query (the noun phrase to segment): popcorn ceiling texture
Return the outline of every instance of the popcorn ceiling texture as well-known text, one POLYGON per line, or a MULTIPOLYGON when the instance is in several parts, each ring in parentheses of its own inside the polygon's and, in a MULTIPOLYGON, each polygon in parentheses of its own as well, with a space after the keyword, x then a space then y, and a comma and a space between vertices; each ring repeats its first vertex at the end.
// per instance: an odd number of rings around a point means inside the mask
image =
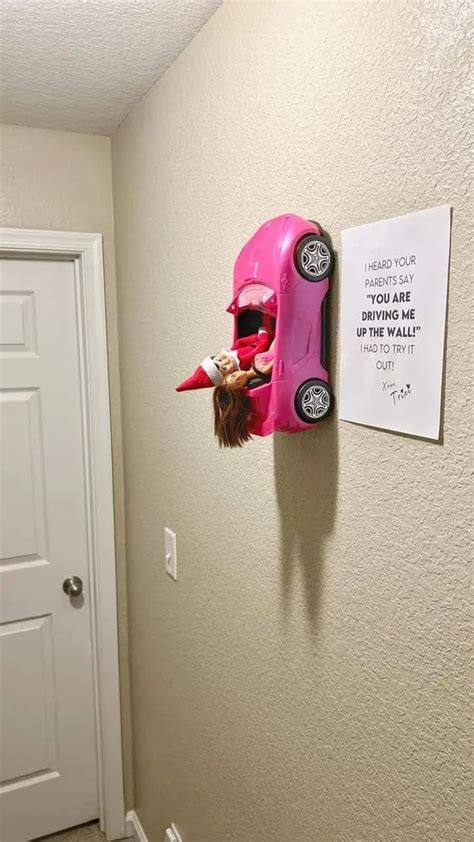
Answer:
POLYGON ((0 103, 0 119, 7 123, 110 135, 140 98, 166 69, 220 4, 220 0, 95 0, 2 0, 0 14, 0 53, 2 88, 0 103))
MULTIPOLYGON (((466 88, 469 4, 460 1, 226 2, 123 124, 112 142, 118 278, 136 808, 150 842, 160 842, 171 820, 189 842, 432 842, 467 842, 472 832, 468 738, 468 586, 470 487, 468 395, 472 234, 468 201, 468 104, 466 88), (240 452, 219 452, 211 432, 211 393, 175 394, 174 388, 208 352, 217 351, 230 336, 231 269, 238 250, 262 220, 288 210, 322 221, 339 249, 341 228, 445 203, 454 205, 443 441, 438 444, 331 420, 312 433, 255 440, 240 452), (163 571, 163 526, 177 531, 179 581, 176 585, 163 571)), ((332 370, 338 390, 338 281, 335 277, 332 320, 332 370)))

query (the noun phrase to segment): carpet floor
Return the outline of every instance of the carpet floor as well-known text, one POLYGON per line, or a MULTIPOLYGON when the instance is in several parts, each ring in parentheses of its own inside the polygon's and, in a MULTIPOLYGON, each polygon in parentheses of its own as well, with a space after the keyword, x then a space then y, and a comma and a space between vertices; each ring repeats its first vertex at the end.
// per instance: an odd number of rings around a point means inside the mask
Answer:
POLYGON ((100 830, 97 822, 93 822, 73 828, 68 829, 53 835, 43 837, 35 842, 106 842, 106 837, 100 830))

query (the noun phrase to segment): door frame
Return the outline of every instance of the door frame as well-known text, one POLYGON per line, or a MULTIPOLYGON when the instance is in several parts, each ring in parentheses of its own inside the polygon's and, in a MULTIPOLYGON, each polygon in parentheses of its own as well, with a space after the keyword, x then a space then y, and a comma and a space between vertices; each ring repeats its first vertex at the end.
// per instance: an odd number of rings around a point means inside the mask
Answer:
POLYGON ((99 790, 98 794, 100 827, 110 841, 126 836, 124 804, 118 645, 115 540, 113 494, 112 453, 102 235, 94 233, 0 228, 0 255, 37 259, 60 258, 74 261, 74 266, 79 345, 83 440, 85 457, 88 562, 91 602, 91 631, 93 658, 94 699, 99 790))

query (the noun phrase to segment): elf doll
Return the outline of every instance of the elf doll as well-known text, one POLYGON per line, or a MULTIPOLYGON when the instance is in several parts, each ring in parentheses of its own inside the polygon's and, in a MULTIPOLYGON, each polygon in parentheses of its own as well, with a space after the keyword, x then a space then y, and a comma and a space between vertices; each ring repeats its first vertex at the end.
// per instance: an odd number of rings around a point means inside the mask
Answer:
POLYGON ((270 375, 273 362, 274 318, 264 313, 262 319, 262 326, 257 333, 236 340, 230 349, 223 349, 218 355, 206 357, 191 377, 184 381, 176 388, 178 392, 209 387, 214 387, 213 399, 214 413, 214 430, 221 447, 239 447, 249 439, 248 424, 250 409, 250 401, 243 391, 253 377, 266 377, 270 375))

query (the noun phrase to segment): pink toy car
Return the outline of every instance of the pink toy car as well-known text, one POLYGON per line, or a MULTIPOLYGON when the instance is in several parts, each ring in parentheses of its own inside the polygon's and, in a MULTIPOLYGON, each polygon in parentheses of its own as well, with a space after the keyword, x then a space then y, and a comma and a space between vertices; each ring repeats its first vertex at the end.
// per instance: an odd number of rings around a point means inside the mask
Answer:
POLYGON ((228 310, 234 317, 234 340, 257 332, 262 322, 262 313, 266 312, 275 318, 274 362, 270 381, 257 378, 250 383, 246 391, 251 403, 249 432, 263 437, 276 431, 297 432, 305 430, 327 417, 333 406, 333 395, 328 382, 327 359, 327 342, 329 278, 334 266, 334 256, 330 245, 318 223, 289 214, 275 218, 262 225, 240 252, 234 267, 233 300, 228 310))

